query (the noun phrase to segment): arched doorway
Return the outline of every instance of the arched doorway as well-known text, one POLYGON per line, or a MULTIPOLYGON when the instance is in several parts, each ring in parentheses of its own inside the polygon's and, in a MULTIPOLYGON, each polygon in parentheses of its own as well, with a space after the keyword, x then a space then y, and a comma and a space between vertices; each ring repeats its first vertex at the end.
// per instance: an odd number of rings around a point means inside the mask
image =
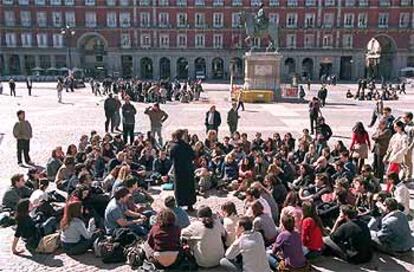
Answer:
POLYGON ((195 78, 198 79, 205 79, 206 77, 206 63, 205 59, 200 57, 200 58, 195 59, 195 63, 194 61, 195 67, 195 78))
POLYGON ((312 80, 313 78, 313 60, 310 58, 305 58, 302 62, 302 78, 312 80))
POLYGON ((224 60, 218 57, 212 60, 212 75, 214 79, 223 79, 224 75, 224 60))
POLYGON ((243 74, 243 63, 241 58, 235 57, 230 60, 230 65, 232 73, 234 78, 242 78, 243 74))
POLYGON ((292 74, 296 73, 296 64, 294 59, 292 58, 287 58, 284 63, 286 71, 288 75, 289 76, 294 75, 292 74))
POLYGON ((387 35, 379 35, 374 38, 379 42, 381 49, 380 57, 377 70, 378 71, 377 78, 384 78, 385 80, 389 80, 396 76, 394 69, 394 65, 393 63, 395 55, 396 47, 395 42, 392 38, 387 35))
POLYGON ((160 72, 160 79, 169 79, 170 77, 171 72, 170 71, 170 60, 168 58, 164 57, 162 58, 161 58, 159 62, 160 72))
POLYGON ((98 77, 102 77, 106 76, 106 70, 105 59, 107 44, 107 42, 104 37, 97 33, 86 33, 80 38, 78 42, 78 46, 80 53, 81 68, 84 68, 85 76, 98 77))
POLYGON ((151 59, 146 57, 145 57, 140 60, 140 67, 141 75, 141 79, 152 79, 153 77, 153 64, 151 59))
POLYGON ((177 61, 177 78, 180 79, 188 79, 188 68, 189 70, 188 61, 184 58, 179 58, 177 61))

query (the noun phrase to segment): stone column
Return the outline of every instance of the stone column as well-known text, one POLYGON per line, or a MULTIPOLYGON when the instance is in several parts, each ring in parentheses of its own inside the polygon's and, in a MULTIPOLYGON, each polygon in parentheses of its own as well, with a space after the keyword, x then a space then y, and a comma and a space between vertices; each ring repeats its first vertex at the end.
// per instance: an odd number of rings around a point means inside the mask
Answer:
POLYGON ((188 77, 190 78, 194 78, 195 76, 195 59, 197 58, 193 57, 189 57, 188 59, 187 57, 189 69, 188 70, 188 77))
POLYGON ((151 59, 153 63, 153 79, 159 79, 160 77, 160 68, 159 63, 160 57, 155 57, 151 58, 151 59))
POLYGON ((26 74, 25 67, 24 55, 18 55, 19 58, 20 72, 21 75, 25 75, 26 74))
POLYGON ((4 71, 5 75, 8 75, 10 73, 9 64, 9 59, 10 55, 5 54, 3 55, 4 61, 4 71))
POLYGON ((177 75, 177 57, 171 57, 170 60, 170 78, 171 80, 175 78, 177 75))

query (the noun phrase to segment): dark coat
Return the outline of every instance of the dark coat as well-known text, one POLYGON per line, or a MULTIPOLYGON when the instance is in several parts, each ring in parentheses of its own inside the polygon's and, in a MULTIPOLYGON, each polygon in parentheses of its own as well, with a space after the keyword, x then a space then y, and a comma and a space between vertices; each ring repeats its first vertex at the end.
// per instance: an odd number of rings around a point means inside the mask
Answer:
POLYGON ((111 115, 115 113, 117 108, 117 103, 116 99, 112 97, 108 97, 105 101, 104 103, 104 107, 105 113, 111 115))
POLYGON ((196 203, 195 182, 194 177, 193 160, 195 156, 194 152, 190 145, 181 140, 173 142, 170 151, 170 157, 172 161, 174 169, 174 175, 175 185, 174 190, 176 201, 178 206, 187 206, 192 205, 196 203))
MULTIPOLYGON (((214 112, 213 125, 212 124, 213 128, 213 129, 217 130, 218 128, 221 124, 221 117, 219 112, 217 111, 214 112)), ((209 123, 208 125, 208 120, 209 110, 206 114, 205 120, 205 124, 208 129, 209 123)))

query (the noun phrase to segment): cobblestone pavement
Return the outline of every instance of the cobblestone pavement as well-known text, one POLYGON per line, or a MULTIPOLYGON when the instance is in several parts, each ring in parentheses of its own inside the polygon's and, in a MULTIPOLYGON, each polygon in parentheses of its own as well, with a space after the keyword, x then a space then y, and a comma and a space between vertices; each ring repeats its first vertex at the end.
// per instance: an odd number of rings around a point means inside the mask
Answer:
MULTIPOLYGON (((63 104, 58 104, 54 83, 35 83, 32 97, 28 97, 23 84, 17 83, 17 98, 8 96, 8 86, 4 85, 4 94, 0 96, 0 197, 9 185, 9 179, 12 174, 19 172, 25 173, 27 169, 20 168, 16 165, 15 142, 12 136, 12 128, 16 118, 16 110, 25 109, 27 118, 33 126, 34 134, 31 144, 31 155, 34 162, 40 165, 45 164, 53 147, 61 145, 65 149, 71 143, 76 143, 82 134, 89 134, 91 129, 96 129, 99 133, 103 133, 104 127, 103 97, 92 96, 89 88, 78 90, 73 93, 63 93, 63 104)), ((62 254, 31 256, 27 253, 23 256, 13 256, 10 252, 13 231, 9 228, 0 230, 0 271, 66 271, 130 271, 129 267, 122 265, 105 265, 91 254, 76 257, 72 257, 62 254)), ((241 112, 239 129, 253 136, 256 131, 262 131, 265 137, 276 131, 282 133, 290 131, 297 137, 303 128, 308 126, 307 104, 284 104, 246 104, 246 111, 241 112)), ((164 138, 168 138, 172 131, 180 127, 188 128, 192 133, 204 134, 204 115, 211 104, 215 104, 222 115, 223 123, 220 129, 220 137, 229 132, 225 123, 226 113, 230 106, 228 101, 227 84, 207 84, 205 96, 209 101, 190 104, 170 103, 161 107, 171 115, 164 127, 164 138)), ((334 139, 341 139, 348 143, 355 120, 369 121, 373 106, 373 102, 348 100, 344 98, 347 89, 355 89, 355 85, 339 85, 330 89, 326 106, 322 111, 329 124, 333 127, 334 139)), ((361 267, 353 266, 332 258, 321 258, 313 265, 317 271, 414 271, 413 254, 398 258, 377 254, 372 262, 361 267)), ((407 96, 402 97, 400 101, 387 102, 395 111, 395 115, 407 110, 414 110, 414 89, 409 90, 407 96)), ((136 131, 146 131, 149 127, 149 119, 143 114, 146 104, 135 104, 138 110, 136 131)), ((213 194, 205 199, 200 197, 198 205, 208 205, 217 210, 221 203, 230 198, 213 194)), ((154 193, 158 204, 165 193, 154 193)), ((316 95, 316 91, 312 91, 308 96, 316 95)), ((211 269, 207 271, 221 271, 218 269, 211 269)), ((317 90, 317 86, 311 89, 317 90)))

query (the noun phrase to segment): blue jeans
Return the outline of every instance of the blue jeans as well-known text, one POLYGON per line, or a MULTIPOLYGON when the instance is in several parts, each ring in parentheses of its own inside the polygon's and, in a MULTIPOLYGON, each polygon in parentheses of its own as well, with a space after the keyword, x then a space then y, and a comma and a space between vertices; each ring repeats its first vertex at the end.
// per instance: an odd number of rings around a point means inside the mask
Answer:
POLYGON ((222 258, 220 261, 220 266, 224 268, 226 271, 233 272, 241 272, 242 270, 242 263, 240 263, 235 260, 231 260, 226 258, 222 258))
POLYGON ((271 254, 267 254, 269 264, 272 270, 277 270, 278 266, 280 260, 275 255, 271 254))

